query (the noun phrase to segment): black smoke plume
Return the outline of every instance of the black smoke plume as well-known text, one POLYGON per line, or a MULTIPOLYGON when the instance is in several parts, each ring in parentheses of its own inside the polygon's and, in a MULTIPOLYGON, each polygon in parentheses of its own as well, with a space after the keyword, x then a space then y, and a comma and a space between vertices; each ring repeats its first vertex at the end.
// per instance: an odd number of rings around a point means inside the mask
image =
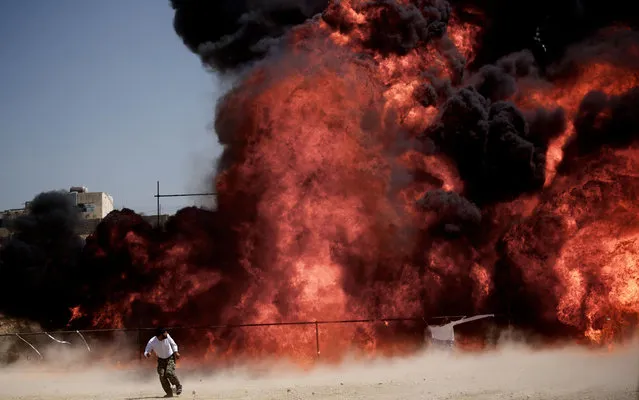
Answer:
POLYGON ((587 94, 582 101, 574 122, 576 136, 568 145, 565 152, 567 156, 560 166, 560 172, 566 173, 579 166, 578 160, 607 147, 627 147, 639 140, 639 115, 637 111, 639 107, 639 88, 634 88, 620 96, 608 96, 601 92, 594 91, 587 94))
POLYGON ((434 228, 442 230, 446 233, 456 235, 460 233, 465 229, 471 229, 476 227, 480 224, 482 216, 479 208, 462 196, 454 192, 449 192, 439 189, 426 193, 418 202, 419 206, 426 212, 431 212, 435 214, 437 219, 437 223, 433 224, 434 228))
POLYGON ((175 9, 174 28, 189 49, 200 56, 204 63, 220 71, 231 70, 244 64, 264 57, 272 47, 290 28, 300 24, 319 12, 328 4, 327 0, 203 0, 171 0, 171 5, 175 9))
POLYGON ((427 134, 428 140, 433 140, 445 152, 456 160, 461 176, 468 185, 466 195, 472 200, 481 204, 511 199, 519 195, 539 190, 544 185, 546 143, 540 138, 531 137, 529 123, 522 112, 517 109, 514 104, 504 101, 499 101, 492 103, 471 86, 460 90, 448 99, 443 106, 440 120, 427 134))
POLYGON ((45 325, 59 326, 61 322, 68 320, 68 309, 64 306, 78 301, 77 297, 81 279, 79 261, 84 241, 75 233, 79 220, 79 211, 68 195, 63 192, 52 191, 39 194, 30 204, 28 213, 8 222, 10 229, 15 232, 0 252, 0 273, 5 284, 0 292, 0 310, 16 316, 27 317, 40 321, 45 325))
MULTIPOLYGON (((420 42, 442 36, 452 9, 456 11, 462 21, 480 22, 484 29, 481 37, 482 45, 472 64, 478 67, 494 63, 506 55, 526 49, 531 50, 542 68, 562 58, 567 47, 591 36, 600 29, 615 24, 622 24, 632 27, 639 26, 639 14, 634 3, 617 0, 603 3, 592 0, 571 0, 531 2, 520 3, 507 0, 442 0, 420 1, 404 4, 389 0, 374 0, 366 3, 366 7, 380 8, 380 18, 375 22, 379 28, 369 38, 370 46, 400 53, 414 47, 420 42), (389 22, 401 22, 394 25, 389 22)), ((325 22, 346 33, 353 28, 350 21, 331 11, 339 1, 317 0, 219 0, 171 0, 171 5, 175 11, 174 28, 189 49, 200 55, 204 63, 220 71, 227 71, 264 57, 272 46, 292 28, 321 13, 325 22)))

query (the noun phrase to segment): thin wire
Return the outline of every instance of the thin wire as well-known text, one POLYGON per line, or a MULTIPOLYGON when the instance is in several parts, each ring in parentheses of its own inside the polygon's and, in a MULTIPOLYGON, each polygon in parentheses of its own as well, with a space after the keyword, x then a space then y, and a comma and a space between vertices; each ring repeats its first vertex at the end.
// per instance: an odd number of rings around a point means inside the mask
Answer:
POLYGON ((61 344, 68 344, 70 345, 71 343, 67 341, 59 340, 50 335, 49 333, 45 332, 44 332, 46 336, 47 336, 54 341, 61 344))
MULTIPOLYGON (((179 326, 167 327, 167 329, 174 330, 181 330, 192 329, 196 330, 217 329, 225 329, 255 327, 278 326, 288 326, 311 325, 317 324, 321 325, 330 324, 362 323, 385 322, 421 322, 425 319, 419 316, 415 318, 383 318, 361 319, 337 320, 311 321, 299 321, 281 322, 259 323, 228 324, 193 326, 179 326)), ((93 329, 81 330, 85 333, 126 332, 149 331, 156 330, 152 327, 144 328, 121 328, 99 329, 93 329)), ((13 333, 0 334, 0 337, 19 334, 24 336, 39 335, 46 334, 46 332, 19 332, 13 333)), ((451 315, 432 317, 428 319, 458 318, 462 318, 462 315, 451 315)), ((54 332, 60 334, 75 333, 79 331, 69 330, 62 330, 54 332)), ((502 314, 495 314, 496 317, 502 314)))
POLYGON ((44 358, 40 352, 30 343, 19 335, 20 334, 15 334, 16 336, 32 348, 40 357, 42 359, 44 358))
POLYGON ((85 344, 87 348, 87 349, 90 353, 91 351, 90 347, 88 343, 84 337, 80 332, 79 330, 76 330, 76 332, 81 338, 85 344))

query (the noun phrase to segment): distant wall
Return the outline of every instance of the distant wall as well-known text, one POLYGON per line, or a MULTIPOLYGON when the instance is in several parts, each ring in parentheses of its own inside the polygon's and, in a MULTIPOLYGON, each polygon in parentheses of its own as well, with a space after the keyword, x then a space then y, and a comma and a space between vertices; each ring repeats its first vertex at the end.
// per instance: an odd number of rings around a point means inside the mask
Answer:
POLYGON ((113 198, 105 192, 85 192, 75 194, 77 204, 81 209, 83 218, 88 220, 95 219, 102 219, 109 213, 114 210, 114 205, 113 198))

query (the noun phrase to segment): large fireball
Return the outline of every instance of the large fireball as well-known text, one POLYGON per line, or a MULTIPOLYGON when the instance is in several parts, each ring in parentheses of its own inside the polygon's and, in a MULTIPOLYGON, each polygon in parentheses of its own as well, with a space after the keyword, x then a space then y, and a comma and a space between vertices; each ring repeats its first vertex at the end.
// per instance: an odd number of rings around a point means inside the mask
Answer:
MULTIPOLYGON (((188 208, 180 211, 161 232, 152 229, 129 209, 110 214, 87 241, 82 261, 92 268, 85 281, 87 298, 64 306, 73 310, 73 324, 98 327, 135 327, 141 324, 214 325, 409 317, 417 320, 443 314, 462 315, 491 312, 507 316, 515 326, 554 339, 570 339, 593 344, 609 344, 634 334, 639 316, 639 163, 638 136, 639 34, 620 26, 595 32, 586 40, 573 43, 550 65, 539 63, 539 52, 520 47, 494 58, 485 50, 497 17, 479 8, 439 0, 349 0, 257 2, 224 7, 203 2, 176 2, 176 31, 213 71, 235 73, 236 84, 217 104, 214 127, 224 151, 212 187, 219 193, 215 211, 188 208)), ((316 356, 314 326, 277 326, 266 328, 215 328, 204 337, 212 355, 288 355, 302 360, 316 356)), ((352 349, 368 354, 406 351, 424 331, 421 323, 323 325, 320 336, 321 347, 336 360, 352 349)))

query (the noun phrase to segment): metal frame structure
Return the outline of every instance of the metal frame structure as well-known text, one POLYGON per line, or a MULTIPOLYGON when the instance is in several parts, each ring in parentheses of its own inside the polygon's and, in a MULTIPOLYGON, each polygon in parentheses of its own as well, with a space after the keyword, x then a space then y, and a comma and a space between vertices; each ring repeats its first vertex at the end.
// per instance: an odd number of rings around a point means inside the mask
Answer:
MULTIPOLYGON (((416 322, 423 323, 425 329, 428 324, 427 320, 423 318, 408 318, 384 318, 329 320, 301 321, 260 323, 225 324, 215 325, 181 326, 166 327, 170 330, 206 330, 257 327, 282 326, 314 326, 315 330, 316 356, 319 360, 320 354, 319 325, 337 324, 402 322, 416 322)), ((101 329, 73 330, 62 330, 50 332, 41 331, 37 332, 17 332, 0 334, 0 338, 5 337, 17 337, 28 345, 42 358, 40 352, 30 343, 24 338, 31 336, 45 335, 56 341, 50 334, 78 334, 84 341, 85 345, 89 348, 88 343, 84 339, 83 334, 116 332, 137 332, 137 345, 140 349, 142 345, 142 333, 152 331, 156 328, 150 327, 146 328, 140 327, 138 328, 123 328, 101 329)), ((429 320, 459 318, 463 318, 463 315, 448 315, 428 318, 429 320)), ((503 315, 495 313, 495 317, 502 317, 503 315)))
POLYGON ((218 194, 215 192, 193 193, 173 194, 160 194, 160 182, 159 180, 155 183, 157 184, 156 193, 154 196, 156 198, 157 208, 157 224, 159 228, 161 221, 161 207, 160 200, 161 198, 180 197, 198 197, 215 196, 218 194))

